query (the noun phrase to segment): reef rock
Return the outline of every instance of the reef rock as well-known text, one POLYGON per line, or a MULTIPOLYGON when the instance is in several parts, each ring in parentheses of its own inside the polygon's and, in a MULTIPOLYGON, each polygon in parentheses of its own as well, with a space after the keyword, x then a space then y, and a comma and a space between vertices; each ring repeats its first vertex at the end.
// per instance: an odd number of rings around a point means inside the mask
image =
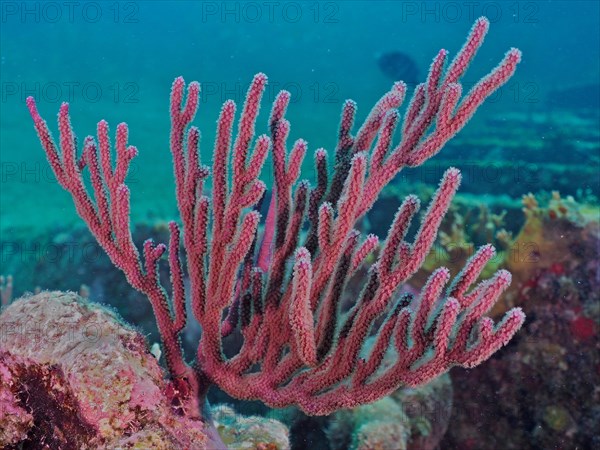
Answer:
MULTIPOLYGON (((120 319, 114 312, 80 297, 76 293, 44 292, 19 299, 6 308, 0 316, 0 448, 97 449, 101 448, 204 449, 225 449, 224 445, 208 417, 208 409, 203 420, 186 417, 172 404, 168 395, 169 385, 157 360, 150 352, 143 336, 120 319)), ((287 448, 287 429, 281 423, 272 423, 270 428, 277 429, 277 437, 265 430, 260 437, 266 448, 287 448)), ((219 427, 229 436, 228 423, 219 427)))

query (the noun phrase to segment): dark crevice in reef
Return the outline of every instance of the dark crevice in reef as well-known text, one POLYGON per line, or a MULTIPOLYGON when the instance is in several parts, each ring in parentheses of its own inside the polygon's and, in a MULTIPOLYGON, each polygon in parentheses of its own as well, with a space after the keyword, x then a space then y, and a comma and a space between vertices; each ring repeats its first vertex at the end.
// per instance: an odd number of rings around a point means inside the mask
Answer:
POLYGON ((64 450, 77 449, 97 435, 95 428, 81 417, 79 404, 68 384, 61 369, 57 366, 32 364, 27 366, 21 365, 13 371, 18 374, 19 385, 15 385, 15 395, 19 399, 20 405, 32 415, 34 423, 29 432, 26 439, 9 449, 57 449, 64 450))

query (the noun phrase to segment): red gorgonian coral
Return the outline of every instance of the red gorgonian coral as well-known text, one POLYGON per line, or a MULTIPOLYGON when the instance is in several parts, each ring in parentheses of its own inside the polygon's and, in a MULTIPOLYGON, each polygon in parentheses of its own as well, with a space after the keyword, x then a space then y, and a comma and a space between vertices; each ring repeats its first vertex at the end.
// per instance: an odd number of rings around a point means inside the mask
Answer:
POLYGON ((408 226, 420 207, 415 196, 405 198, 381 247, 375 235, 363 237, 354 227, 374 203, 382 188, 404 167, 416 167, 437 153, 466 123, 481 103, 512 76, 521 55, 517 49, 509 50, 502 62, 462 97, 460 79, 485 37, 489 24, 485 17, 477 20, 465 44, 445 71, 447 52, 442 49, 433 60, 426 82, 417 86, 403 119, 401 142, 392 146, 393 133, 400 120, 398 109, 404 100, 406 85, 399 81, 374 107, 356 134, 351 135, 357 107, 351 100, 344 103, 334 167, 330 177, 325 149, 315 150, 316 187, 298 179, 307 144, 298 139, 289 153, 286 148, 290 124, 284 117, 291 95, 282 90, 274 101, 269 121, 271 137, 259 136, 251 149, 260 102, 268 78, 263 74, 256 75, 249 88, 233 145, 232 132, 236 106, 233 101, 224 102, 219 119, 212 171, 212 198, 204 195, 204 182, 211 170, 199 162, 199 130, 190 125, 198 107, 200 87, 196 82, 189 84, 184 102, 185 81, 178 77, 173 84, 171 99, 171 146, 183 235, 182 247, 180 225, 171 221, 169 246, 146 240, 141 258, 130 233, 130 194, 124 179, 137 149, 127 144, 128 126, 119 124, 116 131, 116 161, 113 165, 107 122, 98 123, 97 138, 87 137, 79 160, 66 102, 59 112, 60 153, 32 97, 26 100, 46 155, 60 184, 71 194, 78 212, 114 264, 124 272, 130 284, 150 299, 161 334, 175 397, 187 415, 200 416, 200 402, 211 382, 239 399, 259 399, 272 407, 296 405, 307 413, 319 415, 377 400, 403 385, 419 385, 457 365, 473 368, 509 341, 525 320, 520 308, 509 311, 498 326, 484 316, 510 282, 510 274, 503 270, 469 290, 495 251, 491 246, 482 246, 448 288, 449 272, 443 267, 433 273, 418 299, 394 294, 419 268, 434 242, 438 227, 460 183, 460 172, 453 168, 447 170, 412 243, 405 242, 408 226), (186 323, 184 271, 190 279, 191 310, 203 329, 194 366, 184 361, 178 338, 186 323), (349 278, 379 246, 379 258, 370 268, 364 289, 348 313, 341 315, 338 302, 349 278), (258 233, 261 217, 255 207, 265 194, 266 185, 258 179, 269 151, 273 159, 274 182, 269 210, 262 233, 258 233), (170 299, 158 278, 157 262, 167 251, 173 288, 170 299), (222 340, 238 328, 244 344, 233 357, 224 357, 222 340), (377 318, 387 314, 369 353, 362 348, 377 318), (91 178, 92 194, 87 192, 82 175, 87 166, 91 178), (392 365, 381 365, 387 351, 396 353, 392 365))

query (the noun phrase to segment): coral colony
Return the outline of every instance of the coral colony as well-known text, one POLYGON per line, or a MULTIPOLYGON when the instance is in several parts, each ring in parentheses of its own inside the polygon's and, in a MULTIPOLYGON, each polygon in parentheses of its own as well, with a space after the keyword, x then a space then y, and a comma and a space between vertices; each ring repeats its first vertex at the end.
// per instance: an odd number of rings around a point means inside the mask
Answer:
POLYGON ((58 115, 60 153, 32 97, 26 100, 41 142, 60 185, 71 194, 79 214, 113 263, 123 271, 131 285, 149 298, 156 318, 171 379, 172 397, 181 414, 199 418, 208 386, 215 384, 237 399, 258 399, 272 407, 297 406, 309 415, 322 415, 378 400, 403 385, 416 386, 427 382, 455 365, 471 368, 481 363, 512 338, 525 319, 521 309, 511 309, 497 326, 485 315, 512 280, 505 270, 473 286, 495 251, 490 245, 480 248, 450 284, 447 268, 436 269, 418 297, 396 295, 398 288, 418 270, 433 245, 439 225, 461 181, 458 169, 448 168, 411 244, 405 240, 409 225, 419 209, 419 199, 409 195, 397 212, 383 244, 374 235, 362 236, 354 227, 374 203, 383 187, 404 167, 417 167, 437 153, 467 122, 484 100, 513 75, 522 54, 511 48, 500 63, 462 98, 460 79, 482 43, 489 26, 487 18, 477 19, 462 49, 444 71, 448 52, 441 50, 433 60, 426 81, 417 86, 403 118, 401 142, 392 144, 407 86, 399 81, 377 102, 356 134, 352 136, 357 104, 347 100, 343 107, 334 167, 329 171, 330 158, 324 149, 315 150, 316 186, 298 178, 308 143, 298 139, 288 152, 289 122, 284 118, 291 94, 282 90, 274 101, 269 119, 270 137, 262 135, 253 142, 255 126, 267 76, 256 74, 249 88, 233 144, 232 132, 236 109, 234 101, 226 101, 220 113, 212 169, 199 163, 199 130, 191 125, 199 103, 200 85, 194 81, 187 86, 181 76, 173 82, 171 97, 171 130, 170 139, 181 225, 171 221, 169 246, 146 240, 141 257, 130 236, 130 191, 125 181, 130 162, 139 152, 127 144, 128 128, 123 122, 116 129, 116 162, 112 161, 108 124, 102 120, 97 127, 97 139, 86 137, 80 159, 76 155, 76 141, 65 102, 58 115), (184 360, 178 337, 186 324, 185 277, 188 276, 192 313, 203 329, 194 366, 184 360), (347 281, 374 252, 377 256, 360 295, 347 314, 340 311, 339 303, 347 281), (268 189, 258 178, 269 151, 273 158, 274 184, 264 227, 257 206, 268 189), (230 358, 223 355, 223 340, 236 330, 244 337, 240 350, 230 358), (172 286, 170 297, 158 277, 158 263, 167 252, 172 286), (369 350, 364 347, 376 320, 386 315, 369 350), (212 196, 205 195, 204 182, 212 172, 212 196), (92 195, 86 189, 82 173, 89 168, 92 195))

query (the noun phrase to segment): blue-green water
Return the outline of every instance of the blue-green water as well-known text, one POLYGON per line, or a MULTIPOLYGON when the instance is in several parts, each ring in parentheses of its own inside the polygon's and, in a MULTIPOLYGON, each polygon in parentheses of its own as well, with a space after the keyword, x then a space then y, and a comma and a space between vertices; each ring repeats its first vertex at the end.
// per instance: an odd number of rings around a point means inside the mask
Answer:
MULTIPOLYGON (((382 53, 401 52, 414 61, 423 82, 433 56, 443 47, 455 56, 476 18, 485 14, 491 22, 489 34, 462 82, 468 88, 497 65, 509 48, 518 47, 524 53, 515 75, 479 109, 472 120, 450 144, 422 168, 403 171, 389 197, 410 192, 429 193, 447 167, 454 164, 463 170, 464 180, 459 204, 466 209, 485 203, 495 215, 508 211, 503 225, 516 236, 526 219, 521 212, 521 197, 531 192, 542 201, 558 190, 564 199, 572 195, 585 222, 598 222, 600 186, 600 2, 594 1, 421 2, 399 1, 245 2, 143 1, 119 2, 36 2, 2 1, 0 28, 0 240, 1 250, 0 273, 14 273, 16 294, 40 287, 51 289, 77 289, 81 283, 94 286, 95 275, 82 270, 70 278, 47 260, 64 234, 81 226, 69 196, 58 186, 44 156, 24 102, 27 96, 35 96, 40 111, 57 137, 56 115, 62 101, 69 101, 72 123, 81 143, 100 119, 107 119, 113 131, 120 122, 129 123, 129 142, 140 150, 128 180, 132 195, 132 216, 138 225, 149 225, 177 218, 169 144, 169 93, 175 76, 202 83, 201 103, 195 122, 202 132, 201 147, 202 161, 210 165, 217 119, 222 102, 232 97, 240 108, 252 75, 262 71, 270 77, 256 131, 265 134, 272 100, 281 88, 293 94, 287 117, 292 124, 291 139, 305 138, 310 148, 303 169, 303 177, 314 179, 312 152, 322 146, 332 155, 336 144, 340 111, 345 98, 358 102, 358 124, 393 83, 377 63, 382 53)), ((518 441, 529 448, 549 448, 535 437, 536 426, 553 428, 545 407, 551 406, 548 394, 537 418, 515 422, 516 429, 533 437, 518 441)), ((581 424, 555 432, 581 436, 598 424, 598 405, 581 424)), ((392 212, 383 204, 376 208, 369 224, 374 232, 387 229, 392 212)), ((557 440, 556 448, 592 448, 592 440, 557 440)), ((328 448, 323 434, 314 431, 314 448, 328 448)), ((272 173, 266 168, 262 177, 271 188, 272 173)), ((467 445, 455 436, 448 445, 467 445)), ((561 266, 574 267, 575 260, 560 261, 561 266)), ((574 400, 559 407, 578 409, 574 400)), ((91 294, 105 291, 96 285, 91 294)), ((599 351, 596 340, 591 349, 599 351)), ((540 266, 540 271, 556 265, 540 266)), ((586 281, 573 276, 578 284, 586 281)), ((588 315, 595 320, 599 312, 588 315)))
MULTIPOLYGON (((546 94, 559 88, 598 83, 598 2, 542 2, 484 3, 478 5, 408 2, 296 2, 267 5, 251 2, 142 2, 100 3, 67 6, 51 2, 3 2, 1 41, 2 104, 2 224, 28 224, 35 199, 47 198, 35 208, 39 220, 53 216, 56 208, 65 208, 64 215, 71 216, 72 209, 47 170, 23 100, 30 94, 37 98, 43 117, 54 118, 61 101, 70 101, 73 124, 80 137, 94 132, 95 123, 103 117, 113 126, 125 120, 131 128, 130 142, 141 150, 135 164, 134 206, 137 211, 149 200, 158 214, 166 214, 171 204, 168 140, 168 98, 171 82, 177 75, 203 83, 202 105, 196 122, 202 131, 202 151, 205 161, 210 159, 216 119, 221 102, 230 97, 241 103, 251 77, 260 70, 269 76, 270 84, 259 123, 265 131, 269 101, 282 86, 293 93, 289 114, 293 138, 307 138, 311 151, 319 147, 334 148, 341 104, 347 97, 358 101, 360 118, 365 116, 372 105, 392 83, 378 68, 376 58, 381 53, 399 49, 414 59, 424 79, 430 61, 439 48, 447 48, 454 56, 475 18, 486 13, 491 21, 491 30, 482 49, 464 80, 468 86, 496 65, 510 46, 521 48, 524 56, 516 74, 495 98, 483 106, 463 134, 473 132, 491 116, 509 112, 547 112, 546 94)), ((545 154, 543 158, 552 161, 553 154, 545 154)), ((534 187, 553 190, 551 185, 534 187)))

